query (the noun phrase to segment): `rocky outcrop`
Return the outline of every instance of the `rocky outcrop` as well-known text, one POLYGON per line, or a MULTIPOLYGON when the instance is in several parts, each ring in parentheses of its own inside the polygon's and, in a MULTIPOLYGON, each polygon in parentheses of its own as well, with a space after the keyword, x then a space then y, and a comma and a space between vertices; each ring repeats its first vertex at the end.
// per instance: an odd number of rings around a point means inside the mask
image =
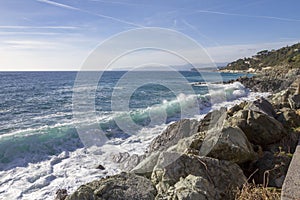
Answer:
POLYGON ((270 187, 274 187, 281 188, 286 174, 290 163, 292 158, 290 154, 282 153, 274 153, 269 151, 265 151, 262 157, 256 161, 252 167, 258 169, 257 173, 253 177, 256 183, 264 183, 270 187))
POLYGON ((199 131, 204 132, 216 127, 218 122, 223 123, 223 121, 227 116, 227 108, 222 108, 219 110, 215 110, 211 112, 208 113, 201 121, 199 125, 199 131))
POLYGON ((246 136, 240 128, 236 127, 227 126, 220 129, 209 131, 202 144, 200 151, 200 155, 205 156, 216 158, 221 160, 225 160, 233 162, 240 164, 245 162, 254 160, 256 156, 255 152, 253 150, 252 146, 248 140, 246 136))
POLYGON ((272 105, 269 101, 262 97, 252 102, 247 103, 244 107, 243 109, 252 110, 252 111, 261 112, 271 117, 275 117, 274 118, 277 116, 275 111, 272 105))
POLYGON ((250 142, 260 145, 265 145, 273 143, 280 140, 280 139, 286 135, 286 132, 282 124, 274 118, 269 116, 266 114, 260 112, 249 110, 241 110, 231 117, 229 123, 233 126, 237 126, 242 129, 242 130, 246 135, 250 142))
POLYGON ((139 164, 145 157, 145 155, 141 155, 133 154, 131 155, 127 152, 120 152, 116 154, 114 154, 111 156, 111 160, 116 163, 118 163, 120 168, 125 171, 129 171, 131 170, 139 164))
POLYGON ((119 200, 129 199, 134 200, 148 200, 155 199, 157 192, 155 188, 152 184, 151 181, 143 177, 134 174, 126 173, 121 173, 121 174, 102 179, 95 181, 89 183, 81 186, 71 195, 66 198, 66 200, 112 200, 110 199, 119 200))
POLYGON ((263 72, 263 70, 260 74, 250 78, 248 77, 242 77, 236 80, 240 82, 245 86, 255 92, 269 92, 276 93, 285 90, 292 85, 295 81, 299 80, 300 73, 300 69, 294 69, 290 70, 282 65, 282 67, 272 68, 274 69, 263 72))
POLYGON ((180 178, 180 180, 175 184, 173 189, 171 191, 171 197, 172 199, 185 200, 193 200, 197 199, 198 200, 205 199, 209 200, 220 199, 220 195, 215 189, 214 185, 208 180, 204 178, 199 176, 195 176, 191 174, 184 178, 180 178))
POLYGON ((179 156, 177 153, 163 152, 160 156, 158 162, 153 171, 151 179, 156 186, 159 198, 164 198, 167 196, 182 196, 185 194, 180 191, 176 190, 184 184, 188 180, 193 177, 197 184, 197 188, 189 188, 192 190, 193 196, 204 196, 204 199, 230 199, 233 189, 241 186, 247 180, 239 166, 231 162, 218 160, 211 158, 184 154, 179 156), (211 187, 208 191, 204 188, 211 187), (214 192, 212 192, 212 188, 214 188, 214 192), (182 180, 183 177, 186 180, 182 180))
POLYGON ((300 125, 300 117, 298 113, 293 109, 287 108, 283 108, 281 109, 280 109, 277 115, 277 120, 278 120, 288 129, 292 127, 299 127, 300 125))
POLYGON ((293 109, 288 100, 298 89, 288 89, 284 98, 280 99, 278 95, 273 95, 272 104, 266 99, 260 98, 253 102, 244 102, 229 109, 223 108, 213 111, 206 115, 202 121, 187 119, 181 120, 170 125, 156 138, 152 142, 148 148, 148 152, 144 156, 132 155, 121 153, 113 156, 114 161, 127 170, 132 169, 130 173, 125 173, 92 182, 79 187, 75 193, 67 197, 68 200, 83 199, 163 199, 182 200, 205 199, 211 200, 220 199, 234 199, 234 194, 237 188, 241 187, 246 181, 254 179, 255 183, 275 187, 281 187, 291 159, 291 154, 298 138, 298 133, 294 133, 294 129, 300 126, 300 111, 293 109))
POLYGON ((174 145, 178 143, 179 140, 190 136, 198 132, 199 125, 197 124, 199 123, 197 120, 183 119, 168 126, 166 130, 152 141, 149 147, 149 153, 151 153, 157 151, 163 151, 174 145))

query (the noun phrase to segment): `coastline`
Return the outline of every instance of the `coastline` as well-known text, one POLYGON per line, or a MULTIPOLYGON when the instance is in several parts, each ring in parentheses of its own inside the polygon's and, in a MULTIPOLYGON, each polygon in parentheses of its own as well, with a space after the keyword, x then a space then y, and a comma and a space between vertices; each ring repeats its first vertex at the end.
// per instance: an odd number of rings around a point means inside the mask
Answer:
MULTIPOLYGON (((122 179, 131 179, 142 178, 141 182, 150 180, 152 184, 148 188, 154 194, 150 199, 154 198, 161 199, 184 195, 176 190, 180 189, 188 193, 202 196, 204 188, 192 189, 195 185, 186 185, 188 181, 199 185, 198 178, 205 179, 205 176, 197 174, 199 172, 192 170, 180 176, 186 177, 181 180, 174 178, 180 174, 179 170, 170 177, 167 170, 171 170, 167 166, 171 164, 176 168, 180 168, 182 162, 192 162, 196 165, 195 160, 199 160, 206 165, 214 166, 213 162, 225 162, 227 166, 233 164, 227 171, 233 170, 245 175, 235 178, 235 180, 226 184, 232 184, 236 187, 241 187, 245 184, 247 179, 253 179, 263 184, 265 172, 272 169, 278 161, 285 163, 280 169, 280 173, 275 173, 268 177, 270 186, 281 188, 291 159, 290 155, 295 147, 299 132, 295 132, 291 129, 300 126, 298 123, 299 116, 289 99, 290 95, 299 95, 299 83, 293 83, 299 79, 299 72, 296 72, 297 77, 293 77, 295 72, 284 73, 284 77, 288 77, 291 79, 284 79, 283 85, 291 83, 285 91, 276 85, 265 88, 264 82, 272 81, 277 81, 283 78, 281 71, 272 73, 272 76, 264 74, 260 74, 251 78, 244 77, 237 80, 241 82, 254 91, 269 92, 273 92, 268 100, 262 98, 252 103, 248 102, 242 103, 224 111, 224 109, 216 110, 206 115, 200 122, 196 122, 190 119, 184 120, 171 124, 155 139, 151 143, 145 159, 134 164, 134 170, 128 169, 129 174, 125 173, 89 183, 79 187, 77 191, 66 198, 74 200, 79 198, 80 195, 89 195, 92 191, 97 189, 90 184, 105 185, 109 182, 114 181, 116 177, 122 180, 124 185, 134 188, 135 187, 122 179), (255 115, 266 123, 276 124, 277 128, 274 130, 270 127, 261 129, 266 132, 264 140, 257 140, 244 122, 243 116, 246 111, 255 115), (243 136, 240 140, 248 145, 240 147, 241 143, 233 144, 239 148, 233 150, 229 147, 233 145, 222 139, 219 134, 229 137, 228 133, 235 134, 238 132, 243 136), (253 173, 253 169, 250 168, 256 163, 260 163, 261 171, 253 173), (271 166, 265 166, 264 159, 271 159, 271 166), (211 135, 210 129, 218 133, 219 136, 211 135), (283 140, 290 140, 289 144, 282 145, 283 140), (171 162, 164 163, 166 158, 171 159, 171 162), (288 98, 281 98, 284 92, 288 98), (270 131, 279 134, 271 136, 270 131), (165 180, 170 179, 175 179, 171 183, 165 180), (214 144, 212 148, 207 146, 206 144, 214 144), (91 189, 87 191, 82 188, 87 187, 91 189), (258 88, 257 80, 262 86, 258 88), (181 127, 190 127, 186 130, 181 127), (195 132, 195 126, 199 127, 195 132), (252 83, 256 83, 254 88, 252 83), (220 151, 225 153, 220 155, 220 151)), ((223 189, 224 185, 219 185, 213 181, 220 190, 211 196, 206 196, 206 198, 217 197, 224 195, 230 199, 234 198, 234 190, 229 188, 223 189)), ((116 195, 120 194, 132 196, 141 195, 138 188, 135 189, 129 193, 122 191, 106 190, 99 194, 106 195, 104 194, 116 195)), ((210 189, 215 186, 205 186, 205 192, 212 192, 210 189)), ((268 124, 263 124, 256 120, 257 126, 268 126, 268 124)), ((206 179, 210 182, 212 177, 206 179)), ((227 168, 224 165, 221 169, 227 168)), ((225 174, 220 174, 217 176, 222 176, 225 174)), ((230 174, 225 173, 226 177, 230 174)))

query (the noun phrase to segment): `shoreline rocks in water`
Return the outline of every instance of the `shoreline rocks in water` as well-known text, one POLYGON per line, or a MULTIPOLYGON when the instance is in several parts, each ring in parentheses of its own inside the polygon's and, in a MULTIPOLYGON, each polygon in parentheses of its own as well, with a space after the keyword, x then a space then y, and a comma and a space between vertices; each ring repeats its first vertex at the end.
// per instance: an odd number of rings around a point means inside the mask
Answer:
POLYGON ((300 125, 299 97, 299 70, 282 74, 278 72, 269 72, 269 76, 263 76, 239 79, 241 82, 254 91, 278 91, 285 87, 285 99, 280 94, 273 94, 269 100, 261 98, 253 102, 244 102, 229 109, 224 108, 207 114, 202 121, 184 119, 169 125, 163 133, 153 140, 149 147, 149 151, 143 156, 130 158, 128 154, 114 157, 118 161, 124 161, 135 162, 132 170, 132 165, 126 164, 128 172, 94 181, 81 186, 72 194, 65 199, 69 200, 90 199, 96 200, 113 199, 176 199, 180 200, 207 199, 211 200, 222 199, 235 199, 236 192, 248 181, 279 188, 282 186, 289 164, 299 136, 297 129, 300 125), (276 84, 279 79, 282 85, 276 84), (271 80, 270 85, 266 83, 271 80))

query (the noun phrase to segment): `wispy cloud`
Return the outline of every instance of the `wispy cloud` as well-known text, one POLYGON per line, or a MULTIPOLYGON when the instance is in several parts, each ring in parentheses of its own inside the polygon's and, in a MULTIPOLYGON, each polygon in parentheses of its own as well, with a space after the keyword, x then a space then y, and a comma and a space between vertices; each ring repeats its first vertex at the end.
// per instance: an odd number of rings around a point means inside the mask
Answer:
POLYGON ((125 5, 128 6, 145 6, 141 4, 132 3, 130 2, 131 3, 127 2, 114 1, 110 1, 96 0, 90 0, 88 1, 97 2, 111 4, 125 5))
POLYGON ((7 40, 2 42, 5 46, 9 48, 19 49, 44 49, 42 50, 49 49, 56 49, 59 45, 59 43, 47 41, 29 40, 7 40))
POLYGON ((68 9, 75 10, 79 10, 79 9, 72 6, 71 6, 64 4, 58 3, 53 1, 47 0, 36 0, 39 2, 45 3, 55 6, 68 9))
POLYGON ((79 27, 69 26, 0 26, 0 29, 71 29, 69 30, 79 29, 79 27))
POLYGON ((49 32, 32 32, 16 31, 0 31, 0 35, 57 35, 62 34, 66 35, 66 33, 49 32))
POLYGON ((72 10, 77 11, 83 12, 89 14, 103 18, 115 21, 121 23, 129 25, 136 27, 145 27, 139 24, 124 20, 114 17, 106 15, 105 15, 98 13, 91 12, 87 10, 82 9, 65 4, 63 4, 48 0, 36 0, 36 1, 44 3, 58 7, 59 7, 72 10))
POLYGON ((214 45, 218 46, 221 44, 219 44, 214 40, 202 33, 197 29, 199 28, 197 28, 188 22, 186 20, 182 19, 183 24, 185 25, 191 29, 202 37, 212 42, 214 45))
POLYGON ((219 15, 234 16, 245 17, 256 18, 260 18, 274 20, 286 21, 293 22, 300 22, 300 19, 286 18, 272 16, 256 15, 248 15, 233 13, 222 12, 206 10, 197 10, 196 13, 200 13, 215 14, 219 15))

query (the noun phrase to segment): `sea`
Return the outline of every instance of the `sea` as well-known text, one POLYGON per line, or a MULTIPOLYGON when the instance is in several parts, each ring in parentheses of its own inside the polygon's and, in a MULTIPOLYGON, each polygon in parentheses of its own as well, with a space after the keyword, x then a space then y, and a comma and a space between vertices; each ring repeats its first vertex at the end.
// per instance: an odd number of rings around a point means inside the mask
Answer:
POLYGON ((18 199, 53 200, 58 189, 66 189, 70 194, 83 184, 103 177, 121 172, 119 165, 112 160, 112 156, 124 151, 132 154, 143 155, 151 141, 165 129, 169 124, 184 118, 192 118, 200 120, 209 111, 223 107, 230 107, 242 101, 251 101, 267 93, 255 93, 246 88, 240 82, 223 83, 248 74, 187 71, 170 72, 166 71, 108 71, 102 72, 0 72, 0 199, 11 200, 18 199), (96 83, 91 84, 89 75, 95 76, 99 75, 96 83), (104 166, 104 171, 96 168, 100 165, 104 166), (82 97, 81 94, 90 94, 88 98, 82 97), (85 99, 93 99, 90 101, 80 102, 85 99), (85 137, 85 133, 91 133, 89 137, 85 137), (78 81, 82 77, 87 79, 78 81))

